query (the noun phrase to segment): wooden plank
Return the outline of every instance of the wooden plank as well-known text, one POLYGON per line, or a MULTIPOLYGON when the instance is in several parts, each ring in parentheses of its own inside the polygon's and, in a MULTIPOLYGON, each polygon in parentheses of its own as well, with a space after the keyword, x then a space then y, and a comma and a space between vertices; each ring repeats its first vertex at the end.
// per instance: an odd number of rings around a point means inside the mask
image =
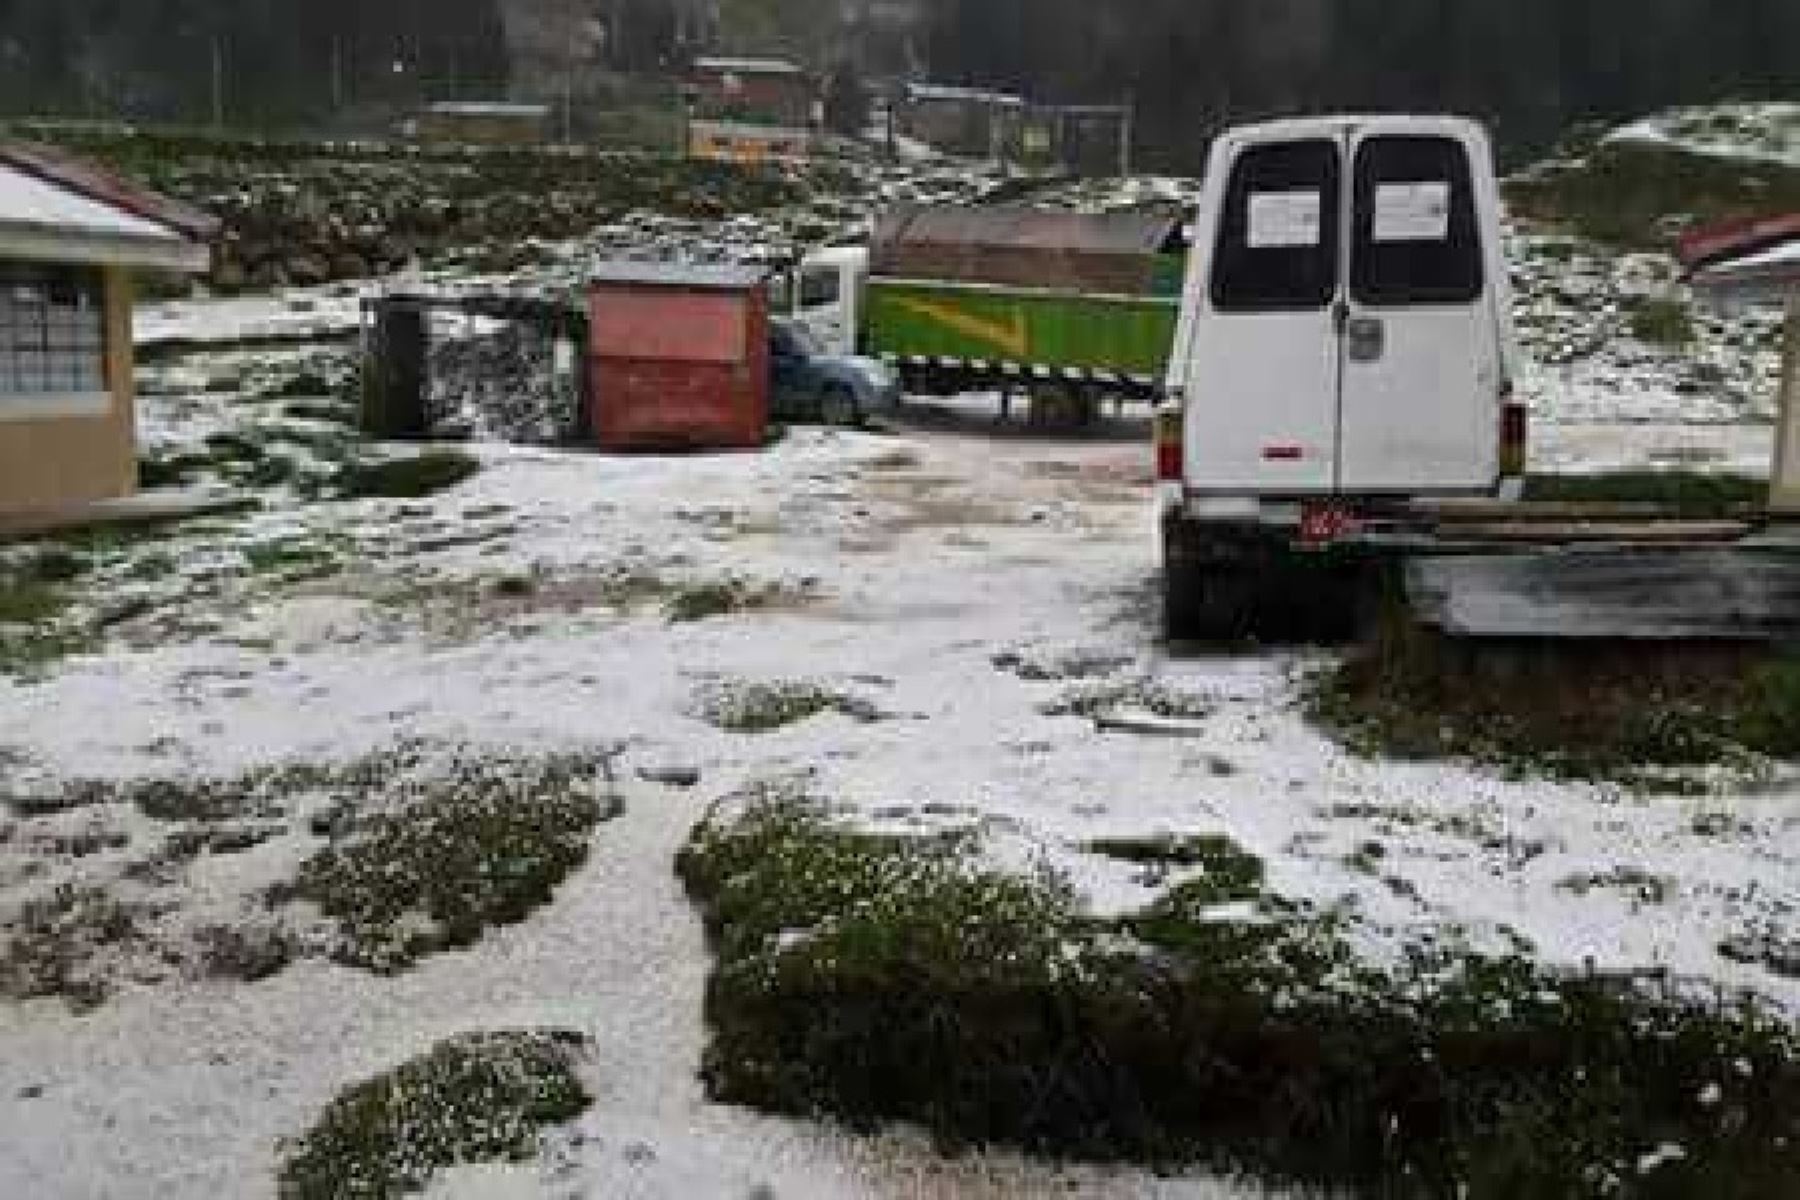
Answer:
POLYGON ((1444 525, 1462 522, 1502 522, 1549 521, 1554 522, 1651 520, 1661 518, 1677 519, 1682 515, 1675 507, 1651 502, 1623 501, 1509 501, 1490 498, 1417 501, 1408 510, 1444 525))
POLYGON ((1735 521, 1581 521, 1530 521, 1457 524, 1451 530, 1454 536, 1465 540, 1541 544, 1600 543, 1621 544, 1694 544, 1738 541, 1754 531, 1750 523, 1735 521))
POLYGON ((1785 549, 1716 548, 1688 550, 1613 550, 1582 549, 1416 559, 1407 565, 1405 586, 1416 618, 1453 636, 1487 638, 1782 641, 1800 639, 1800 555, 1785 549))

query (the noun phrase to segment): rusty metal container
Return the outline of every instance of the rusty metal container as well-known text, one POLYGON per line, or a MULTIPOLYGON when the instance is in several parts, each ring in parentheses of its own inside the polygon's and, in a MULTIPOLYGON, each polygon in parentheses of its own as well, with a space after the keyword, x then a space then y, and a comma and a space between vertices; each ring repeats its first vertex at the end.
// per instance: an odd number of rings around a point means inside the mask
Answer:
POLYGON ((762 447, 766 438, 770 400, 768 272, 758 267, 619 263, 603 265, 591 275, 589 294, 590 342, 590 424, 602 449, 618 451, 734 449, 762 447))
POLYGON ((938 282, 959 282, 1113 295, 1145 295, 1155 290, 1160 262, 1172 251, 1184 217, 1175 207, 1105 214, 1050 212, 1014 207, 939 207, 896 207, 877 222, 872 251, 872 274, 883 277, 938 282))

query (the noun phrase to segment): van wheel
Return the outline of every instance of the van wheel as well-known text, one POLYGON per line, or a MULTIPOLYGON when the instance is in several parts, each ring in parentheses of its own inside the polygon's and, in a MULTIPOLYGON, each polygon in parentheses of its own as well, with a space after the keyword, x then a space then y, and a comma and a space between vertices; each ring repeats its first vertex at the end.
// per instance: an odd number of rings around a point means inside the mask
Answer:
POLYGON ((1251 634, 1258 582, 1250 565, 1232 557, 1200 554, 1165 542, 1163 590, 1165 635, 1170 642, 1229 642, 1242 640, 1251 634))
POLYGON ((859 425, 861 421, 860 409, 854 391, 842 384, 829 384, 821 392, 819 403, 819 414, 821 423, 828 426, 848 428, 859 425))

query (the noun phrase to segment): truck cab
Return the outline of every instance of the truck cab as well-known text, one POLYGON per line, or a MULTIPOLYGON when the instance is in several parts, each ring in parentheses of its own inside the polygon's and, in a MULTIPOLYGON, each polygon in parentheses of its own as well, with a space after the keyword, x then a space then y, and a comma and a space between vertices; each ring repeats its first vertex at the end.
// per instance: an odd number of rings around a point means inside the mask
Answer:
POLYGON ((863 312, 863 297, 870 269, 870 251, 865 247, 836 247, 821 248, 806 255, 792 271, 788 281, 790 314, 794 321, 808 328, 825 354, 846 357, 857 356, 863 312))
POLYGON ((1499 194, 1488 137, 1476 122, 1450 117, 1319 117, 1248 126, 1227 132, 1213 146, 1196 219, 1195 241, 1157 427, 1168 625, 1173 636, 1201 637, 1235 633, 1260 599, 1258 571, 1282 552, 1353 539, 1421 498, 1496 494, 1523 468, 1523 410, 1514 404, 1510 291, 1501 238, 1499 194))

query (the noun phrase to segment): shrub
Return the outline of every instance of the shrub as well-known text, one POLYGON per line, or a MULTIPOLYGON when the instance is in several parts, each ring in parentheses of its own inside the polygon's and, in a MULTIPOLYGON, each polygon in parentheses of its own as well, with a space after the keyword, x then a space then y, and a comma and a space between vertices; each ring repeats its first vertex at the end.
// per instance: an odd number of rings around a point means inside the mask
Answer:
POLYGON ((784 1113, 833 1116, 863 1127, 889 1120, 919 1122, 948 1144, 1004 1142, 1055 1155, 1193 1162, 1377 1196, 1774 1196, 1800 1188, 1800 1047, 1791 1028, 1746 1005, 1692 999, 1649 980, 1554 974, 1524 961, 1421 946, 1381 971, 1358 962, 1343 915, 1317 912, 1262 891, 1258 871, 1218 885, 1197 879, 1119 922, 1090 918, 1056 877, 1019 877, 983 867, 973 840, 884 838, 846 828, 817 800, 767 789, 696 830, 677 867, 704 914, 718 960, 708 991, 707 1083, 717 1098, 784 1113), (1680 1155, 1644 1157, 1670 1144, 1680 1155))
POLYGON ((569 1032, 526 1031, 466 1035, 441 1043, 425 1055, 356 1086, 332 1101, 311 1129, 291 1147, 281 1167, 279 1191, 284 1200, 342 1200, 347 1197, 386 1197, 422 1188, 436 1171, 460 1164, 526 1159, 537 1150, 542 1129, 569 1121, 585 1111, 592 1101, 575 1072, 575 1056, 585 1039, 569 1032))
POLYGON ((1667 299, 1646 299, 1633 306, 1630 318, 1631 335, 1642 341, 1656 345, 1674 347, 1685 347, 1695 341, 1696 333, 1689 306, 1679 300, 1667 299))
POLYGON ((350 815, 333 830, 333 842, 303 864, 290 896, 311 901, 338 923, 341 939, 335 955, 342 961, 382 973, 401 971, 430 953, 473 944, 488 927, 518 923, 552 900, 557 887, 586 861, 591 829, 620 810, 596 778, 597 761, 572 755, 538 764, 488 759, 460 761, 447 772, 402 788, 400 801, 390 810, 367 816, 350 815))
POLYGON ((1655 772, 1736 763, 1753 756, 1800 757, 1800 657, 1773 649, 1734 645, 1674 644, 1649 647, 1633 643, 1474 644, 1461 642, 1396 620, 1388 621, 1371 641, 1314 679, 1307 703, 1314 719, 1357 750, 1415 759, 1462 758, 1519 771, 1567 778, 1653 781, 1655 772))
POLYGON ((373 463, 357 463, 344 466, 337 472, 331 490, 337 497, 345 499, 420 499, 446 491, 464 482, 480 471, 479 461, 459 450, 435 449, 420 454, 373 463))
POLYGON ((1732 516, 1762 505, 1768 494, 1767 480, 1730 473, 1654 470, 1624 470, 1574 475, 1534 475, 1527 479, 1524 498, 1529 501, 1647 504, 1663 506, 1685 516, 1700 519, 1732 516))

